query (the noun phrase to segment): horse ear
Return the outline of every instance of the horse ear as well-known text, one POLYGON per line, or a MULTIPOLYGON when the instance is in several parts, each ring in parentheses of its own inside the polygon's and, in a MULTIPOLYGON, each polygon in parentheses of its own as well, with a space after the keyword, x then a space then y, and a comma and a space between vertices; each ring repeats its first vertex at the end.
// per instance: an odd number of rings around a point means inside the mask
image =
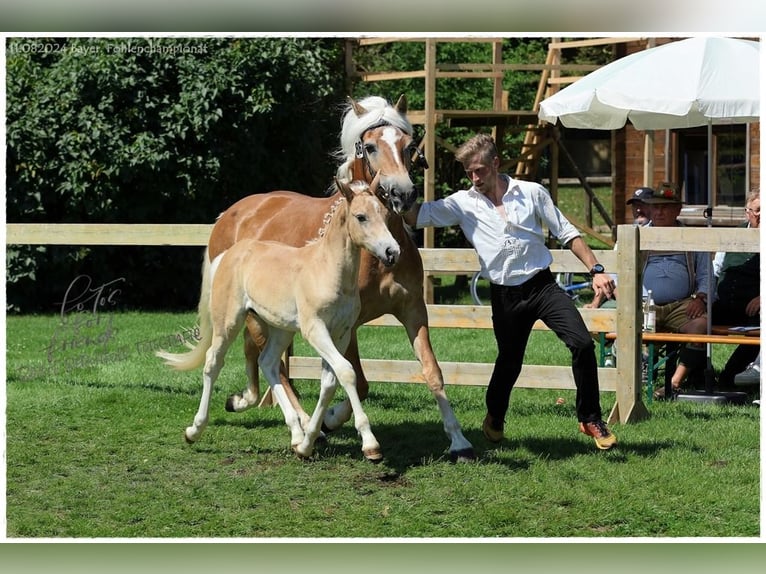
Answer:
POLYGON ((348 100, 350 105, 357 117, 360 117, 369 112, 349 95, 348 100))
POLYGON ((370 192, 373 195, 377 195, 377 192, 380 180, 380 170, 378 170, 369 186, 370 192))
POLYGON ((401 94, 395 106, 396 110, 402 115, 406 115, 407 111, 407 102, 405 94, 401 94))
POLYGON ((335 186, 349 203, 353 200, 354 193, 350 185, 335 178, 335 186))

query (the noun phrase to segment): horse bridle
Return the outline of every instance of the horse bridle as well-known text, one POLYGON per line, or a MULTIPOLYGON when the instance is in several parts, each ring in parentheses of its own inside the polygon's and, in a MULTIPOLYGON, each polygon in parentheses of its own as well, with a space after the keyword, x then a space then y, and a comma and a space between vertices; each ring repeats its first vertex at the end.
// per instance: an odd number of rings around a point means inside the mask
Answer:
MULTIPOLYGON (((371 181, 375 175, 362 139, 365 133, 379 127, 389 126, 392 124, 382 121, 370 126, 361 133, 359 138, 355 143, 355 159, 352 168, 352 179, 356 180, 371 181)), ((413 140, 404 151, 415 155, 412 165, 419 168, 428 169, 428 163, 421 149, 420 145, 413 140)), ((381 186, 378 191, 378 195, 381 200, 385 202, 389 200, 388 194, 381 186)))

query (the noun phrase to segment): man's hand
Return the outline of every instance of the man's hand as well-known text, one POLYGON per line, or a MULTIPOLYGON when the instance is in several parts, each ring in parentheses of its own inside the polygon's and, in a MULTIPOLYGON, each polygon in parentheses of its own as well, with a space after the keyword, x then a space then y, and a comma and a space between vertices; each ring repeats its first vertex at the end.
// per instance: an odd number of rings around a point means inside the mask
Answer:
POLYGON ((695 319, 701 317, 705 315, 707 311, 707 305, 706 300, 702 297, 698 296, 695 298, 691 299, 686 308, 686 314, 689 319, 695 319))
POLYGON ((760 310, 761 306, 760 301, 760 296, 757 296, 750 301, 746 306, 745 311, 748 316, 755 316, 760 314, 760 310))
POLYGON ((612 299, 614 296, 615 284, 611 276, 606 273, 599 273, 593 276, 592 285, 596 297, 601 297, 605 299, 612 299))

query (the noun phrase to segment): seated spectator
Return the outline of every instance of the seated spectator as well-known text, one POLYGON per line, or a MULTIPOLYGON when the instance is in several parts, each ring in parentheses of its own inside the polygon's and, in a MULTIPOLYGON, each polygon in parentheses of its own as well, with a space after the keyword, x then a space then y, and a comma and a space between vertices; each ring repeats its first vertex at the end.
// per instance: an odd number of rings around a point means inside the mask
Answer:
POLYGON ((643 226, 647 225, 650 221, 650 218, 648 214, 648 207, 646 200, 653 197, 654 193, 654 189, 647 187, 641 187, 636 189, 633 195, 628 199, 626 203, 631 206, 632 210, 633 220, 634 225, 643 226))
MULTIPOLYGON (((737 253, 717 253, 714 263, 714 270, 719 277, 715 300, 712 307, 712 315, 714 324, 744 326, 755 326, 760 324, 760 253, 737 253)), ((759 353, 759 347, 755 345, 738 345, 719 374, 718 381, 721 389, 732 388, 736 375, 747 370, 755 360, 759 353)), ((747 194, 745 209, 747 220, 743 227, 759 228, 760 218, 760 206, 759 189, 747 194)), ((760 379, 756 378, 752 383, 757 384, 760 379)))
MULTIPOLYGON (((650 221, 648 214, 649 207, 645 201, 653 196, 654 190, 648 187, 639 187, 626 202, 626 204, 632 206, 633 224, 639 226, 646 226, 650 221)), ((614 307, 614 300, 616 300, 617 290, 613 290, 613 298, 611 302, 606 301, 602 294, 596 294, 591 302, 583 306, 586 308, 591 308, 595 309, 604 306, 604 305, 614 307)), ((616 285, 618 276, 611 274, 616 285)), ((618 246, 615 244, 614 249, 618 246)))
MULTIPOLYGON (((656 321, 656 331, 674 332, 690 334, 707 334, 707 293, 710 269, 710 259, 707 253, 682 251, 674 252, 658 251, 642 253, 644 262, 642 276, 644 295, 651 289, 657 306, 656 321)), ((672 227, 682 225, 678 220, 683 205, 677 187, 671 184, 664 184, 652 197, 646 199, 651 221, 649 225, 655 227, 672 227)), ((707 364, 705 346, 700 344, 684 344, 680 350, 678 365, 671 379, 673 394, 678 394, 689 377, 702 375, 707 364)), ((654 393, 656 399, 665 398, 665 390, 663 386, 654 393)))

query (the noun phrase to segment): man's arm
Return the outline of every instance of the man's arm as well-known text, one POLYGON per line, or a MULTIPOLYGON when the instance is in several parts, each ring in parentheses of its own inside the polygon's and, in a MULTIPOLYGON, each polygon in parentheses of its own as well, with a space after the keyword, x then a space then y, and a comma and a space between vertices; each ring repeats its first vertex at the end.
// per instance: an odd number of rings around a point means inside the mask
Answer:
MULTIPOLYGON (((598 263, 596 256, 584 240, 580 237, 576 237, 569 242, 568 247, 583 263, 589 271, 598 263)), ((607 273, 598 273, 593 275, 592 282, 594 292, 596 297, 611 299, 614 295, 615 284, 611 276, 607 273)))

